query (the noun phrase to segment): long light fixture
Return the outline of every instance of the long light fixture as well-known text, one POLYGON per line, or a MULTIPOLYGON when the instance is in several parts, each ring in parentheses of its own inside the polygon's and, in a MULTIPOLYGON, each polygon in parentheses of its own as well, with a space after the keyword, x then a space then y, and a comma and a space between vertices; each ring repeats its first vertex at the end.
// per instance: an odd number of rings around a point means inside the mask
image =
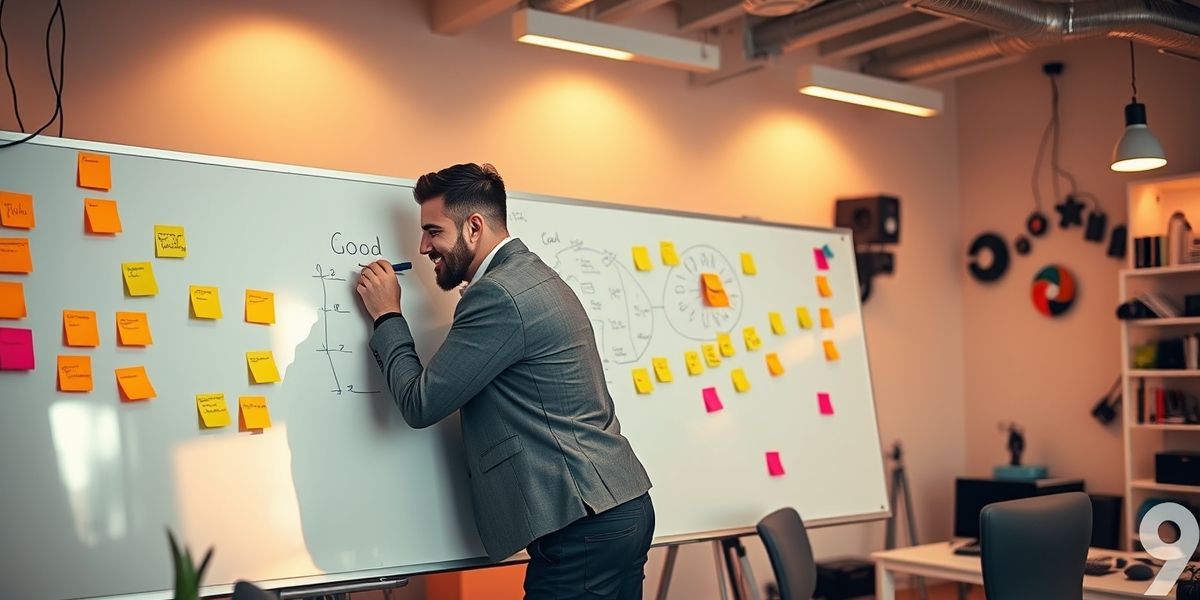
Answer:
POLYGON ((520 42, 619 60, 631 61, 659 65, 696 72, 714 72, 720 66, 720 50, 715 45, 548 12, 525 8, 515 12, 512 19, 513 38, 520 42))
POLYGON ((1132 42, 1130 42, 1131 84, 1133 95, 1131 103, 1125 106, 1125 131, 1115 147, 1113 154, 1113 161, 1110 166, 1113 171, 1122 172, 1138 172, 1160 168, 1167 163, 1164 150, 1160 142, 1148 128, 1145 105, 1136 100, 1136 75, 1132 42))
POLYGON ((894 81, 819 65, 808 65, 800 68, 797 74, 797 86, 799 92, 806 95, 898 112, 921 117, 932 117, 943 111, 943 94, 938 91, 894 81))

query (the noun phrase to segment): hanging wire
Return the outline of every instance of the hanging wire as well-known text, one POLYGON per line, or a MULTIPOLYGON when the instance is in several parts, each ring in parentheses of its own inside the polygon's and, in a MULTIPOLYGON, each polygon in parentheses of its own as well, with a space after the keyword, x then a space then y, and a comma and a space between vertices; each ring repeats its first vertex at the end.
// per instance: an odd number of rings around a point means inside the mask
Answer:
POLYGON ((1132 41, 1129 42, 1130 55, 1131 77, 1132 99, 1135 104, 1137 100, 1136 97, 1137 92, 1136 85, 1136 75, 1134 53, 1134 46, 1132 41))

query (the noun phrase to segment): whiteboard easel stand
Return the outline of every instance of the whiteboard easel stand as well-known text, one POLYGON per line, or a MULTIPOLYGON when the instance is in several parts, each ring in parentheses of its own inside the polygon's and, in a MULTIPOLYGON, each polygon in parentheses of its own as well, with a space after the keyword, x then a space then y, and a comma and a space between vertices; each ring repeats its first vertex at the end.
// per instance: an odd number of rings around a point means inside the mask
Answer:
MULTIPOLYGON (((761 600, 748 558, 739 536, 711 540, 714 556, 714 560, 721 600, 729 600, 726 587, 726 572, 728 572, 730 587, 733 592, 733 600, 761 600)), ((680 544, 673 544, 667 547, 667 554, 659 582, 656 600, 667 600, 671 580, 680 544)))
POLYGON ((328 585, 308 586, 281 589, 276 592, 281 600, 289 600, 319 597, 370 591, 387 590, 408 586, 409 578, 397 578, 381 577, 377 578, 328 585))

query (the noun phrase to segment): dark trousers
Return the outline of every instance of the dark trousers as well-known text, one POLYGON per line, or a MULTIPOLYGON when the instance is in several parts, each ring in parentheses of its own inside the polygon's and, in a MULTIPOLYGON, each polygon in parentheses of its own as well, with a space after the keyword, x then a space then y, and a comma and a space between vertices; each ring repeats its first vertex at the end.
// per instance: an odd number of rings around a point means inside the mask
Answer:
POLYGON ((655 521, 653 505, 648 493, 599 514, 590 514, 560 530, 533 541, 527 549, 531 559, 528 565, 524 584, 525 600, 564 600, 585 599, 641 600, 647 553, 652 540, 655 521))

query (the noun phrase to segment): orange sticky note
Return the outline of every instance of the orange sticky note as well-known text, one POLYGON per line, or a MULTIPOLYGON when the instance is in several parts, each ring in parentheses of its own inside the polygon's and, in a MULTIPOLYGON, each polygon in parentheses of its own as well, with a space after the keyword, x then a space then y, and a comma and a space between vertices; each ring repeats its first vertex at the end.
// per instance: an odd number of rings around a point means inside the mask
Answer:
POLYGON ((148 262, 134 262, 132 263, 121 263, 122 271, 127 293, 133 297, 157 295, 158 291, 157 285, 153 270, 152 264, 148 262))
POLYGON ((142 312, 116 312, 116 322, 118 334, 118 343, 122 346, 146 346, 152 344, 152 337, 146 313, 142 312))
POLYGON ((99 345, 99 337, 96 312, 87 310, 63 310, 63 327, 67 346, 76 347, 95 347, 99 345))
POLYGON ((121 221, 119 216, 117 202, 113 200, 106 200, 86 198, 84 200, 86 230, 90 233, 114 234, 122 231, 121 221))
POLYGON ((123 401, 134 401, 150 399, 156 397, 156 393, 143 366, 114 369, 123 401))
POLYGON ((741 262, 743 273, 747 275, 756 275, 757 271, 754 259, 752 253, 741 253, 741 262))
POLYGON ((0 225, 7 227, 27 229, 32 229, 35 225, 35 220, 33 206, 33 195, 0 191, 0 225))
POLYGON ((721 365, 722 360, 716 344, 702 344, 703 355, 706 363, 709 368, 715 368, 721 365))
POLYGON ((799 324, 802 329, 812 329, 812 321, 811 316, 807 307, 797 307, 796 312, 799 324))
POLYGON ((217 287, 213 286, 203 286, 191 285, 189 289, 190 305, 193 313, 196 318, 210 319, 218 319, 222 318, 222 313, 219 296, 219 291, 217 287))
POLYGON ((713 307, 726 307, 730 306, 729 298, 718 275, 711 273, 702 273, 701 278, 702 288, 706 305, 713 307))
POLYGON ((735 349, 732 343, 731 336, 727 333, 718 333, 717 341, 717 345, 722 356, 731 357, 735 355, 735 349))
POLYGON ((90 392, 93 388, 93 382, 90 356, 78 356, 60 355, 57 357, 58 387, 59 391, 68 392, 90 392))
POLYGON ((84 188, 108 191, 111 186, 111 180, 110 157, 106 155, 86 152, 78 152, 77 185, 84 188))
POLYGON ((684 351, 685 362, 688 373, 693 376, 701 374, 704 369, 699 352, 693 351, 684 351))
POLYGON ((762 341, 758 335, 755 327, 751 326, 743 329, 743 335, 746 348, 751 351, 759 349, 762 345, 762 341))
POLYGON ((250 323, 269 324, 275 323, 275 319, 274 296, 273 292, 248 289, 245 292, 245 320, 250 323))
POLYGON ((652 365, 659 382, 668 383, 673 381, 673 376, 667 358, 663 357, 656 357, 652 359, 652 365))
POLYGON ((243 396, 239 397, 240 419, 239 418, 241 430, 263 430, 271 427, 271 422, 266 398, 262 396, 243 396))
POLYGON ((821 327, 825 329, 830 329, 834 327, 833 317, 829 308, 820 308, 819 315, 820 313, 820 319, 821 327))
POLYGON ((246 359, 255 383, 270 383, 280 381, 280 376, 274 360, 272 351, 252 351, 246 353, 246 359))
POLYGON ((8 281, 0 281, 0 318, 7 319, 21 319, 27 316, 23 285, 21 282, 8 281))
POLYGON ((825 356, 828 361, 837 361, 840 357, 835 344, 833 340, 824 340, 823 344, 825 356))
POLYGON ((777 335, 784 335, 786 331, 780 312, 769 312, 769 321, 772 332, 777 335))
POLYGON ((648 370, 644 368, 634 368, 632 371, 632 376, 635 387, 638 394, 648 394, 653 391, 653 387, 648 370))
POLYGON ((206 393, 196 395, 197 410, 204 428, 216 428, 225 427, 231 424, 231 418, 227 406, 224 393, 206 393))
POLYGON ((660 241, 660 252, 663 264, 669 266, 674 266, 679 264, 680 260, 674 244, 672 241, 660 241))
POLYGON ((821 297, 825 298, 832 297, 832 292, 826 276, 822 275, 818 275, 816 278, 816 283, 818 291, 821 297))
POLYGON ((744 393, 750 390, 751 385, 743 369, 738 368, 731 371, 731 377, 735 390, 740 393, 744 393))
POLYGON ((766 355, 766 361, 769 373, 773 376, 778 376, 784 373, 784 368, 777 354, 778 353, 770 353, 766 355))
POLYGON ((0 238, 0 273, 31 273, 33 268, 28 238, 0 238))
POLYGON ((650 271, 653 267, 647 247, 642 246, 634 246, 632 249, 634 263, 637 270, 640 271, 650 271))

